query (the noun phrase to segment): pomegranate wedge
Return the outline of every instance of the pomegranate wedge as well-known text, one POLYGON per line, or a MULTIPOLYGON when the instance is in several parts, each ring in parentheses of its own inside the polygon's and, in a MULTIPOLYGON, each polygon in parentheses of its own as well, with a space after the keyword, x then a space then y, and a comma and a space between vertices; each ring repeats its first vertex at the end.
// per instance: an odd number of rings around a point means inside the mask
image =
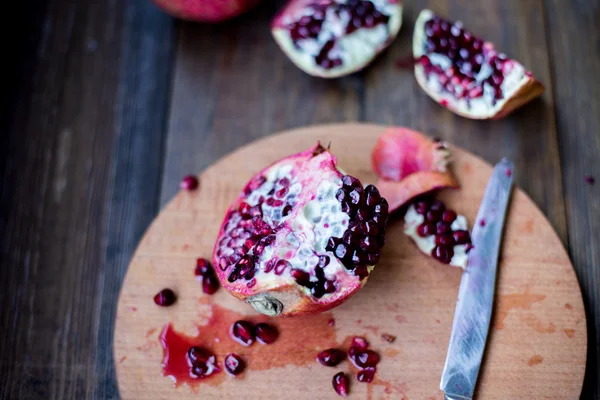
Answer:
POLYGON ((282 159, 267 167, 250 180, 238 198, 229 208, 217 239, 213 256, 216 272, 224 288, 236 297, 254 306, 257 311, 269 315, 294 315, 321 312, 339 305, 359 290, 365 283, 369 274, 379 260, 380 251, 384 244, 389 205, 373 184, 363 187, 359 180, 337 169, 337 159, 327 150, 318 144, 311 149, 282 159))
POLYGON ((272 23, 272 34, 278 44, 295 65, 310 75, 327 78, 333 78, 343 76, 359 70, 367 66, 375 56, 385 49, 397 35, 401 25, 402 15, 402 3, 398 0, 291 0, 275 18, 272 23))
POLYGON ((429 10, 423 10, 418 17, 413 34, 413 54, 415 61, 415 74, 417 81, 426 93, 438 103, 459 115, 473 119, 498 119, 503 117, 542 94, 545 89, 522 64, 497 51, 493 44, 477 37, 463 27, 462 23, 449 21, 435 15, 429 10))

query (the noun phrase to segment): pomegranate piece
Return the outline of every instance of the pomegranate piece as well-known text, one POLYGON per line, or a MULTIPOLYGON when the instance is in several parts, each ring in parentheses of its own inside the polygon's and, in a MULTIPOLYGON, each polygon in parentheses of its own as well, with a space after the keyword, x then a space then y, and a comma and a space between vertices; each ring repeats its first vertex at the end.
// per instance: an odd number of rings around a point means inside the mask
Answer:
POLYGON ((451 155, 451 150, 446 142, 430 138, 424 134, 404 127, 393 127, 387 129, 379 136, 371 154, 371 160, 373 169, 380 178, 393 181, 399 181, 412 174, 417 172, 434 171, 444 173, 448 172, 448 165, 451 155))
POLYGON ((405 226, 404 231, 416 244, 422 252, 431 256, 442 263, 465 269, 468 261, 468 252, 471 246, 471 241, 466 218, 449 209, 440 201, 421 200, 409 206, 405 215, 405 226))
POLYGON ((336 366, 346 358, 346 353, 340 349, 331 348, 320 352, 317 356, 317 361, 323 365, 332 367, 336 366))
POLYGON ((232 18, 244 13, 258 4, 260 0, 195 0, 191 2, 187 0, 154 0, 152 1, 165 12, 177 18, 185 20, 213 23, 224 21, 232 18))
POLYGON ((278 332, 275 327, 265 323, 260 323, 256 325, 255 332, 256 338, 260 343, 265 344, 272 344, 276 340, 278 336, 278 332))
POLYGON ((212 266, 208 260, 204 258, 198 258, 197 261, 195 271, 195 276, 199 276, 201 277, 208 273, 210 273, 214 272, 212 266))
POLYGON ((215 274, 214 273, 211 273, 204 275, 202 279, 202 288, 204 293, 211 295, 215 293, 218 289, 220 286, 219 281, 215 274))
POLYGON ((374 185, 363 186, 357 178, 342 173, 337 167, 337 158, 318 144, 309 150, 283 158, 264 169, 251 179, 227 212, 214 248, 213 261, 218 278, 225 289, 234 296, 249 303, 258 311, 269 316, 317 313, 336 307, 357 292, 366 282, 370 273, 378 261, 384 245, 388 215, 388 204, 374 185))
POLYGON ((199 182, 196 176, 190 175, 184 177, 180 183, 180 185, 181 189, 185 190, 192 191, 197 189, 199 185, 199 182))
POLYGON ((343 372, 340 372, 335 375, 334 376, 332 382, 333 387, 337 394, 343 397, 347 396, 349 392, 348 387, 349 389, 349 381, 347 377, 343 372))
POLYGON ((252 323, 242 320, 234 322, 231 328, 231 335, 234 340, 241 344, 245 346, 250 346, 254 341, 256 337, 255 334, 255 328, 252 323))
POLYGON ((272 34, 279 46, 297 67, 310 75, 326 78, 333 78, 343 76, 364 68, 382 51, 387 48, 397 35, 402 21, 402 2, 395 0, 291 0, 276 16, 271 25, 272 34))
POLYGON ((357 374, 357 380, 360 382, 369 383, 373 381, 376 370, 376 368, 366 368, 362 370, 360 370, 357 374))
POLYGON ((165 288, 159 292, 154 296, 154 301, 156 305, 163 306, 163 307, 170 306, 176 302, 176 296, 174 292, 170 289, 169 288, 165 288))
POLYGON ((457 188, 458 184, 449 169, 449 162, 451 155, 451 151, 447 143, 441 140, 431 139, 422 133, 402 127, 396 127, 388 129, 380 135, 372 152, 371 157, 373 168, 380 178, 376 185, 381 196, 385 197, 388 202, 390 213, 403 206, 416 197, 444 188, 457 188))
POLYGON ((539 96, 544 92, 544 88, 522 64, 495 50, 494 45, 477 37, 467 30, 460 21, 452 22, 435 15, 429 10, 422 10, 416 22, 413 37, 413 55, 416 62, 414 69, 417 81, 427 94, 437 102, 457 114, 470 119, 496 119, 504 117, 524 104, 539 96))
POLYGON ((196 346, 188 348, 187 357, 190 368, 190 375, 195 378, 205 378, 220 371, 220 370, 216 364, 216 356, 207 350, 196 346))
POLYGON ((245 368, 245 364, 241 357, 234 353, 230 353, 232 354, 227 355, 224 362, 225 370, 230 374, 234 376, 240 374, 245 368))

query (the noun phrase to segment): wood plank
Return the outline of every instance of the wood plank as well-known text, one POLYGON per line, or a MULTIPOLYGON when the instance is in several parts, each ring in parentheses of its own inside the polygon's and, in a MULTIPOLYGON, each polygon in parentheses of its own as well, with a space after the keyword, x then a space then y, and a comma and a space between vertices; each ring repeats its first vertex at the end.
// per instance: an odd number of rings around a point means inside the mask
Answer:
POLYGON ((359 120, 361 113, 361 97, 364 87, 361 75, 330 81, 310 77, 292 64, 278 47, 269 31, 270 19, 284 2, 265 2, 239 18, 216 26, 188 23, 181 23, 179 46, 173 88, 161 204, 165 204, 178 190, 179 181, 183 175, 200 171, 225 154, 245 143, 285 128, 318 123, 359 120))
POLYGON ((2 121, 6 131, 2 162, 2 266, 1 282, 10 282, 0 294, 0 324, 5 330, 0 344, 1 372, 0 398, 52 399, 113 398, 117 396, 110 343, 112 339, 112 314, 128 259, 139 236, 156 211, 162 161, 163 131, 167 109, 164 95, 169 92, 171 20, 144 0, 124 5, 118 2, 98 2, 82 3, 64 0, 55 0, 40 8, 42 15, 22 13, 23 29, 40 24, 28 41, 37 44, 21 62, 19 78, 22 83, 30 80, 30 91, 17 91, 6 102, 15 105, 16 114, 2 121))
POLYGON ((600 87, 597 83, 597 77, 600 70, 600 53, 598 49, 600 38, 598 23, 600 16, 600 2, 579 0, 566 3, 555 0, 545 0, 546 26, 553 69, 553 83, 557 106, 556 120, 558 128, 564 184, 564 195, 566 199, 570 254, 578 274, 587 306, 589 338, 587 371, 582 397, 600 399, 600 290, 600 181, 600 87), (585 181, 585 176, 594 176, 596 181, 593 185, 585 181))

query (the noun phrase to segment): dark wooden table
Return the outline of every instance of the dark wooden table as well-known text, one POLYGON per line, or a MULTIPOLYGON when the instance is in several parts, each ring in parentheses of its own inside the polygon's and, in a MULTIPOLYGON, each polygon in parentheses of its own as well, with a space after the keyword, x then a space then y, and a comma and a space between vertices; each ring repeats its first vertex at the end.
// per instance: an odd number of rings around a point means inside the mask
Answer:
POLYGON ((600 398, 600 182, 590 186, 583 176, 600 176, 600 0, 408 1, 400 37, 367 69, 350 77, 329 81, 311 78, 292 65, 270 37, 269 21, 282 2, 266 2, 245 16, 217 26, 179 22, 162 13, 147 0, 115 1, 34 0, 13 6, 4 16, 18 24, 4 35, 4 66, 1 117, 0 173, 2 177, 0 200, 1 289, 0 294, 0 397, 10 399, 105 399, 118 397, 112 357, 113 322, 120 286, 133 251, 147 226, 176 191, 182 175, 201 170, 236 147, 279 130, 311 124, 341 121, 361 121, 408 126, 446 139, 493 162, 505 155, 516 160, 518 183, 544 211, 568 249, 580 281, 588 315, 589 343, 587 372, 582 399, 600 398), (475 32, 495 42, 498 48, 528 65, 547 88, 542 100, 531 103, 504 121, 478 122, 457 117, 432 102, 417 86, 411 71, 395 68, 395 61, 409 55, 413 22, 424 6, 463 22, 475 32))

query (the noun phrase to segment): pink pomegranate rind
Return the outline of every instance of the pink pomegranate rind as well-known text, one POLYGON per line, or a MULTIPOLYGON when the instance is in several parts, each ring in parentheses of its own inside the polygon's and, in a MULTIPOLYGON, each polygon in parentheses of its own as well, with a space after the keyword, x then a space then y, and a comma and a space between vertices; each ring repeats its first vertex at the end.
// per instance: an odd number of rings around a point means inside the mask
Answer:
POLYGON ((416 22, 413 37, 413 54, 415 61, 414 71, 417 81, 426 93, 438 103, 459 115, 473 119, 498 119, 503 117, 542 94, 545 89, 522 64, 497 51, 492 43, 480 39, 464 28, 460 21, 452 22, 435 15, 428 9, 422 10, 416 22))
POLYGON ((246 301, 261 313, 272 316, 285 316, 318 313, 338 306, 357 292, 366 282, 370 273, 380 258, 380 252, 384 244, 388 212, 387 202, 373 185, 363 186, 358 179, 344 173, 337 166, 337 158, 317 143, 313 148, 284 158, 270 165, 252 178, 228 210, 216 241, 213 257, 216 272, 223 287, 236 298, 246 301))
POLYGON ((413 173, 428 171, 447 172, 447 166, 451 153, 446 143, 439 140, 433 140, 421 133, 404 127, 394 127, 386 130, 379 136, 371 154, 372 165, 374 170, 380 178, 395 181, 399 181, 413 173))
POLYGON ((232 18, 244 13, 257 5, 261 0, 154 0, 154 3, 170 15, 185 20, 214 23, 224 21, 232 18))
POLYGON ((380 135, 372 151, 371 158, 373 168, 380 178, 376 184, 380 193, 388 202, 390 213, 407 204, 416 197, 438 190, 446 188, 458 188, 458 183, 448 167, 451 157, 451 150, 446 142, 435 139, 431 139, 422 133, 402 127, 394 127, 388 129, 380 135))
POLYGON ((310 75, 327 78, 335 78, 355 72, 365 67, 397 37, 402 21, 402 3, 398 0, 291 0, 274 18, 271 25, 273 37, 281 48, 295 65, 310 75))

